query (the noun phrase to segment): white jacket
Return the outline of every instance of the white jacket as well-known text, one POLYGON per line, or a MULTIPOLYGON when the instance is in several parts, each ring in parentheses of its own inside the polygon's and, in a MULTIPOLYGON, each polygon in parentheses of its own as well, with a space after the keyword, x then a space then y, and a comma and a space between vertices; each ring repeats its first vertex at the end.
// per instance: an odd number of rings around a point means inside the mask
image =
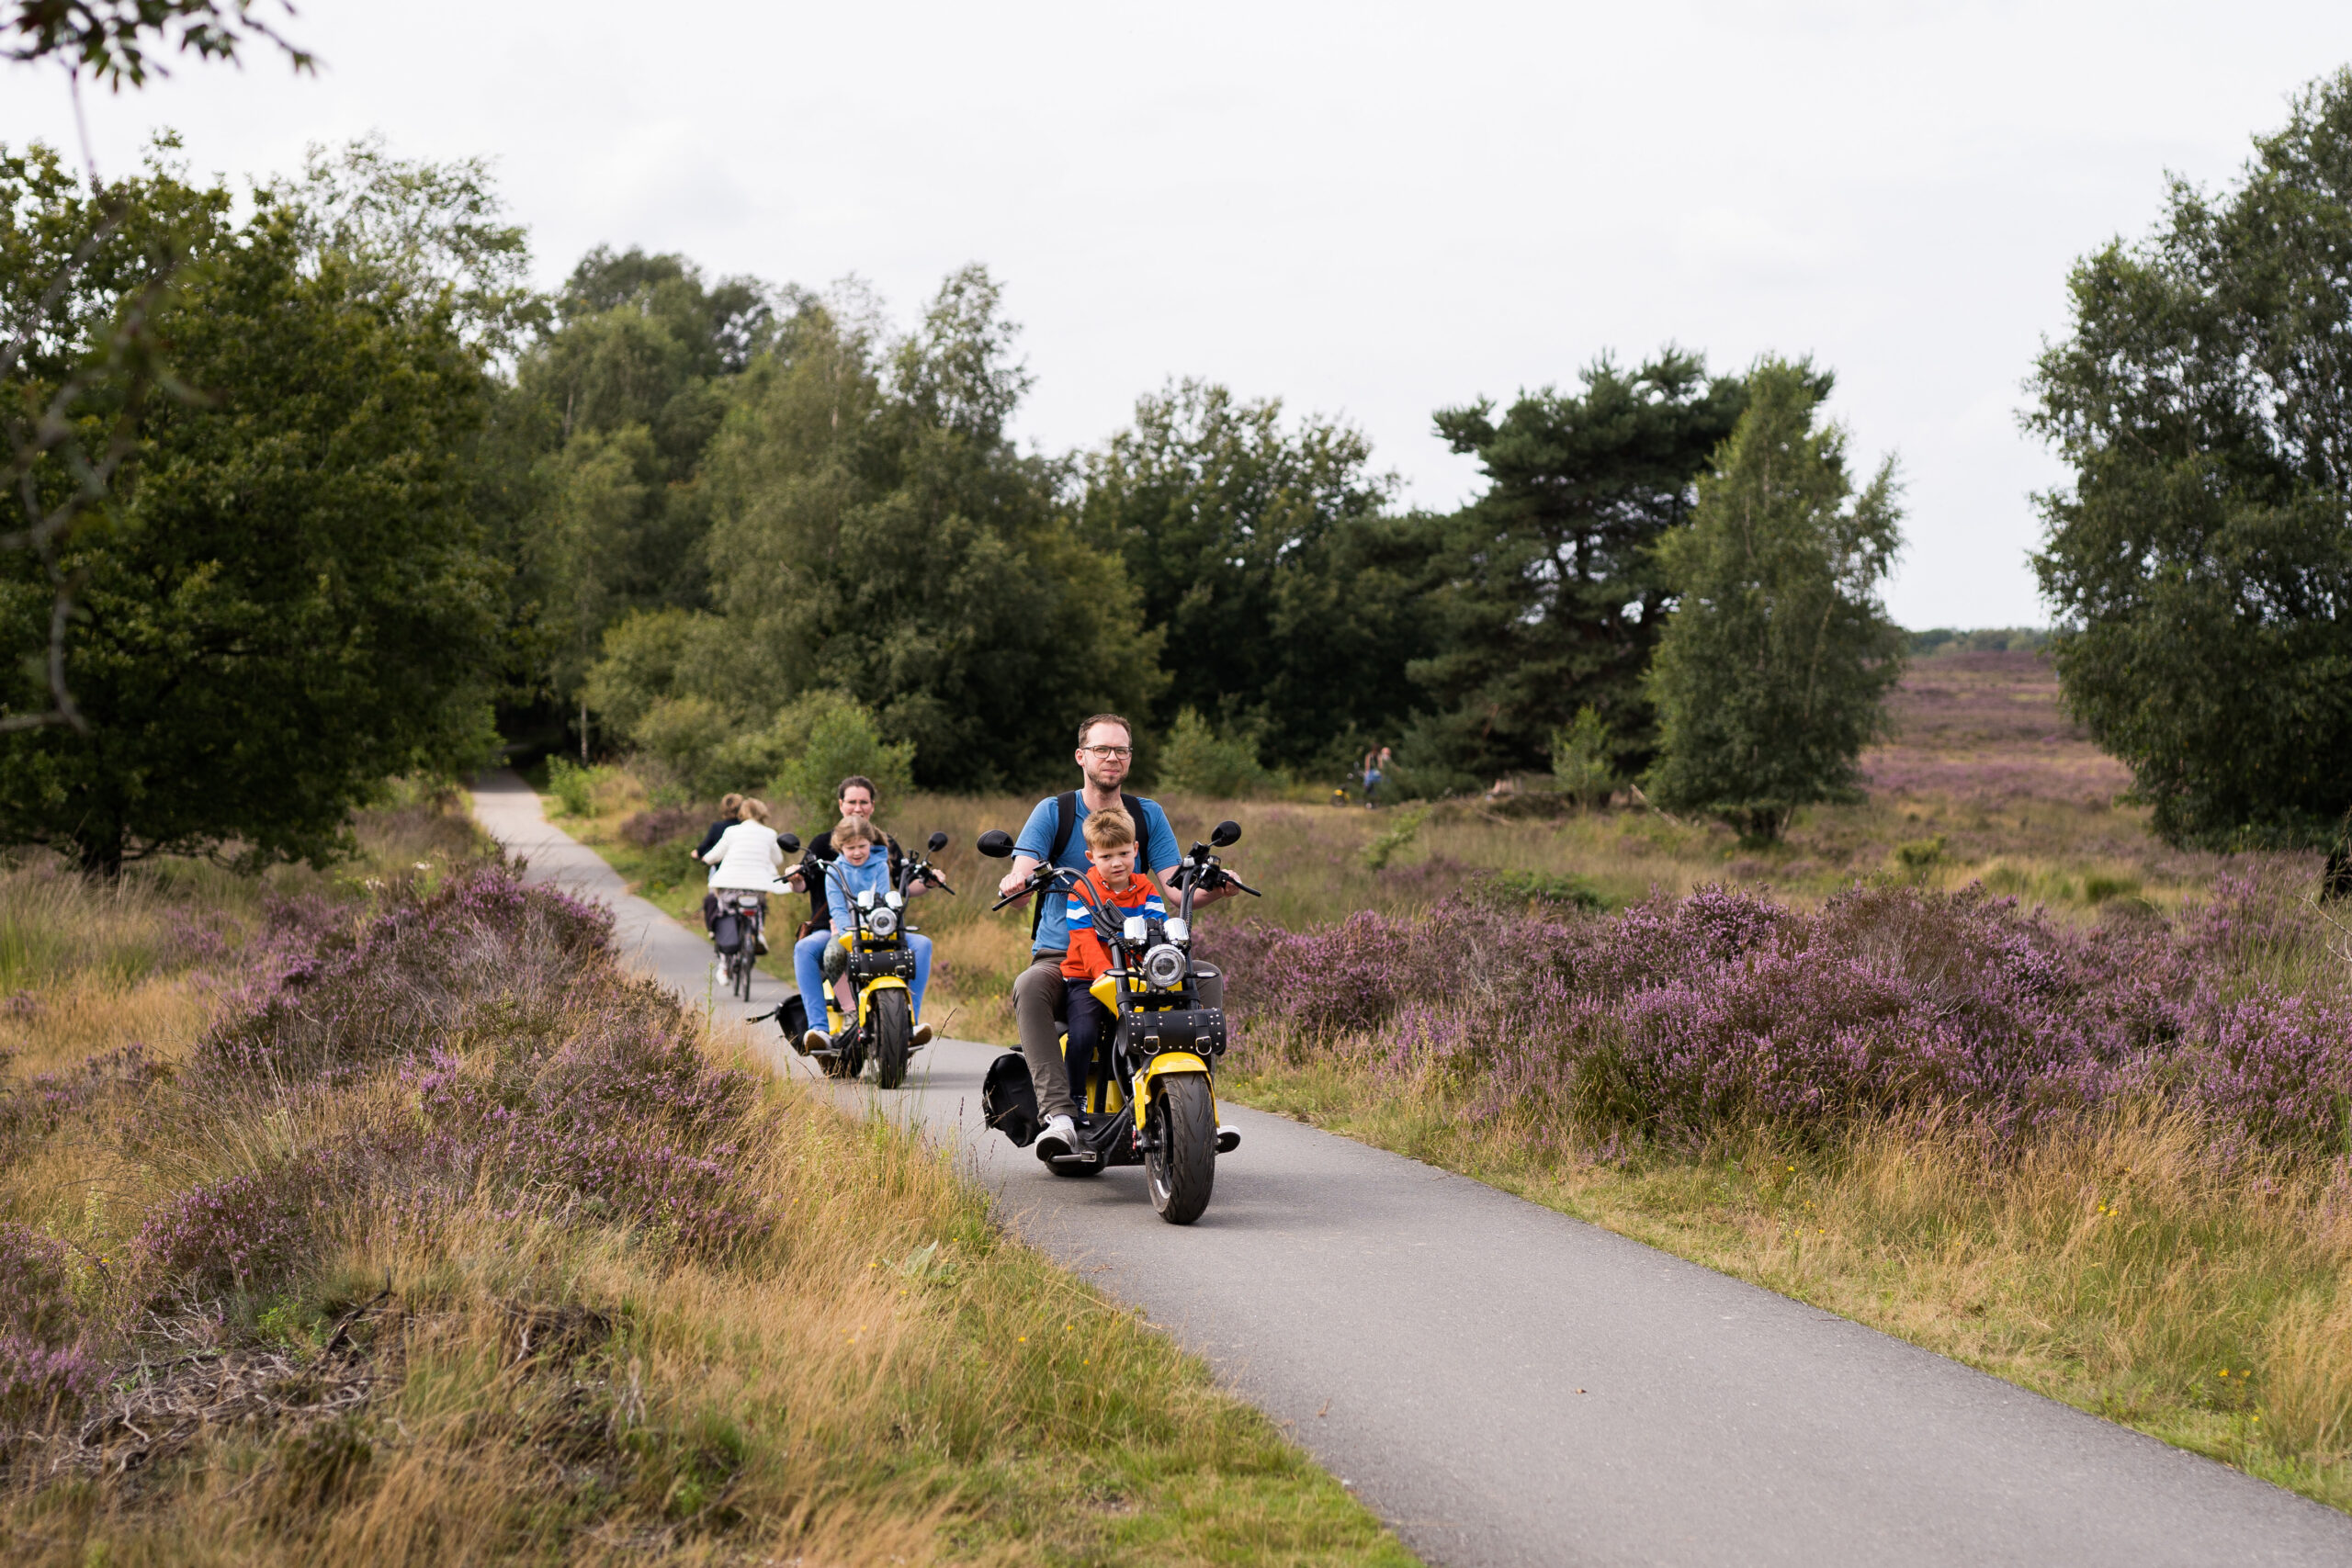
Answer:
POLYGON ((716 867, 709 878, 710 888, 768 892, 786 891, 775 877, 784 859, 773 829, 754 821, 741 821, 728 829, 704 860, 716 867))

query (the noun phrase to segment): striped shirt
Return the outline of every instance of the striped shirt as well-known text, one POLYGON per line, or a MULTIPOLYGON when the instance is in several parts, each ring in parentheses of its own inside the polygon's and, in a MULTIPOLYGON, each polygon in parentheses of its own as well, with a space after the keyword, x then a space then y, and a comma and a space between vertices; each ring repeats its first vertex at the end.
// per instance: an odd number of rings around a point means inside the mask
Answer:
MULTIPOLYGON (((1110 953, 1094 929, 1093 909, 1078 887, 1072 886, 1065 910, 1069 943, 1060 971, 1066 978, 1093 980, 1113 967, 1110 953)), ((1115 908, 1125 915, 1139 914, 1164 919, 1165 908, 1158 885, 1139 871, 1131 876, 1125 893, 1114 893, 1099 870, 1089 870, 1084 881, 1098 901, 1106 908, 1115 908)))

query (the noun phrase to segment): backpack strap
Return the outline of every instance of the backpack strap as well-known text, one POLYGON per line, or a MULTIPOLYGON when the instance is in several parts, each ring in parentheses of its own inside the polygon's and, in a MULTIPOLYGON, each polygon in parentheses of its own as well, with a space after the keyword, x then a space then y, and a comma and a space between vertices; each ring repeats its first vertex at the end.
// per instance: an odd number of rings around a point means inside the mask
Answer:
MULTIPOLYGON (((1140 802, 1135 797, 1127 795, 1123 791, 1120 797, 1123 808, 1128 816, 1136 836, 1138 850, 1138 864, 1148 854, 1148 828, 1140 802)), ((1149 867, 1144 867, 1146 874, 1149 875, 1149 867)))
MULTIPOLYGON (((1079 796, 1078 791, 1069 791, 1057 797, 1057 823, 1045 864, 1049 869, 1057 864, 1060 857, 1067 850, 1076 825, 1079 796)), ((1031 937, 1034 945, 1042 924, 1042 916, 1048 892, 1042 890, 1034 897, 1031 937)))

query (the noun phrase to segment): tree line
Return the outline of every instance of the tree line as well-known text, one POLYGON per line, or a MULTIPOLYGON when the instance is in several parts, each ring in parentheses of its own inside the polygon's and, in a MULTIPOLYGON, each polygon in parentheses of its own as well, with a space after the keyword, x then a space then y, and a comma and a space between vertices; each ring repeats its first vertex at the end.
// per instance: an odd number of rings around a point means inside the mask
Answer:
MULTIPOLYGON (((1652 669, 1677 592, 1660 543, 1695 518, 1702 478, 1736 432, 1758 375, 1785 385, 1790 440, 1830 443, 1800 461, 1843 471, 1817 410, 1831 378, 1808 367, 1711 377, 1700 356, 1670 349, 1635 368, 1599 360, 1575 388, 1440 411, 1436 427, 1490 475, 1487 495, 1452 514, 1400 510, 1361 432, 1204 380, 1180 380, 1138 399, 1131 423, 1093 448, 1057 457, 1018 453, 1004 429, 1028 383, 995 281, 976 266, 948 278, 910 331, 893 334, 869 297, 707 281, 684 257, 595 253, 572 275, 555 329, 523 358, 515 383, 524 418, 548 432, 521 536, 518 618, 537 629, 542 717, 650 751, 696 780, 762 778, 807 725, 808 704, 845 698, 870 714, 879 738, 910 747, 917 784, 961 790, 1036 782, 1064 762, 1059 719, 1105 706, 1136 714, 1153 738, 1205 739, 1242 779, 1272 770, 1338 779, 1372 746, 1394 744, 1405 788, 1432 794, 1549 764, 1557 738, 1584 712, 1597 718, 1611 771, 1631 778, 1657 760, 1663 731, 1652 669), (695 303, 729 292, 770 302, 739 366, 710 351, 714 318, 695 303), (676 352, 625 356, 594 347, 646 334, 679 343, 676 352), (663 421, 693 437, 654 464, 663 421), (687 398, 707 411, 698 423, 669 413, 687 398)), ((1875 667, 1899 656, 1874 595, 1887 560, 1844 586, 1871 629, 1859 656, 1875 667)), ((1799 511, 1813 528, 1843 505, 1843 492, 1799 511)), ((1849 627, 1834 625, 1810 657, 1847 648, 1849 627)))
MULTIPOLYGON (((855 741, 928 788, 1011 788, 1056 775, 1068 720, 1096 708, 1132 712, 1170 764, 1336 779, 1375 743, 1396 747, 1397 784, 1431 795, 1536 770, 1718 816, 1770 838, 1804 801, 1845 796, 1909 644, 1878 598, 1901 541, 1893 468, 1851 476, 1826 368, 1771 357, 1731 374, 1672 345, 1633 366, 1600 356, 1568 384, 1436 410, 1435 432, 1481 466, 1483 492, 1455 511, 1404 510, 1360 431, 1205 380, 1176 380, 1138 399, 1128 424, 1088 450, 1024 453, 1007 432, 1030 381, 995 278, 961 268, 904 324, 854 282, 822 291, 707 273, 682 255, 594 250, 550 298, 525 288, 529 254, 479 164, 411 164, 372 142, 314 154, 301 175, 264 186, 242 220, 228 190, 190 181, 164 144, 140 175, 97 187, 42 147, 0 156, 7 409, 29 540, 51 513, 74 522, 0 558, 8 653, 0 704, 0 830, 109 867, 146 853, 230 846, 257 859, 331 853, 350 804, 389 773, 465 767, 507 741, 649 752, 692 783, 765 779, 855 741)), ((2351 302, 2326 236, 2352 231, 2352 89, 2342 75, 2315 85, 2226 199, 2175 188, 2170 223, 2143 247, 2109 246, 2076 271, 2074 333, 2042 358, 2032 420, 2075 466, 2037 557, 2067 701, 2133 771, 2165 835, 2185 841, 2312 841, 2352 805, 2344 420, 2332 355, 2351 302)))

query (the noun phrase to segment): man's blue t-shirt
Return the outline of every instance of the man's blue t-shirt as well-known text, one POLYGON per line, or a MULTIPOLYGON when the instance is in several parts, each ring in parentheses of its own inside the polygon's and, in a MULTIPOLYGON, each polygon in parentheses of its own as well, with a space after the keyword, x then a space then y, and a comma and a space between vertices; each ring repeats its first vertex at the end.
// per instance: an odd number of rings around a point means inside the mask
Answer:
MULTIPOLYGON (((1173 869, 1180 863, 1181 852, 1173 831, 1161 807, 1153 800, 1138 798, 1145 821, 1138 826, 1142 842, 1141 869, 1155 874, 1173 869)), ((1060 796, 1045 798, 1035 807, 1015 841, 1015 852, 1046 862, 1056 834, 1060 796)), ((1033 949, 1038 952, 1068 949, 1066 898, 1048 895, 1033 949)), ((1089 811, 1082 793, 1078 796, 1078 816, 1057 865, 1082 872, 1089 867, 1082 825, 1089 811)))

